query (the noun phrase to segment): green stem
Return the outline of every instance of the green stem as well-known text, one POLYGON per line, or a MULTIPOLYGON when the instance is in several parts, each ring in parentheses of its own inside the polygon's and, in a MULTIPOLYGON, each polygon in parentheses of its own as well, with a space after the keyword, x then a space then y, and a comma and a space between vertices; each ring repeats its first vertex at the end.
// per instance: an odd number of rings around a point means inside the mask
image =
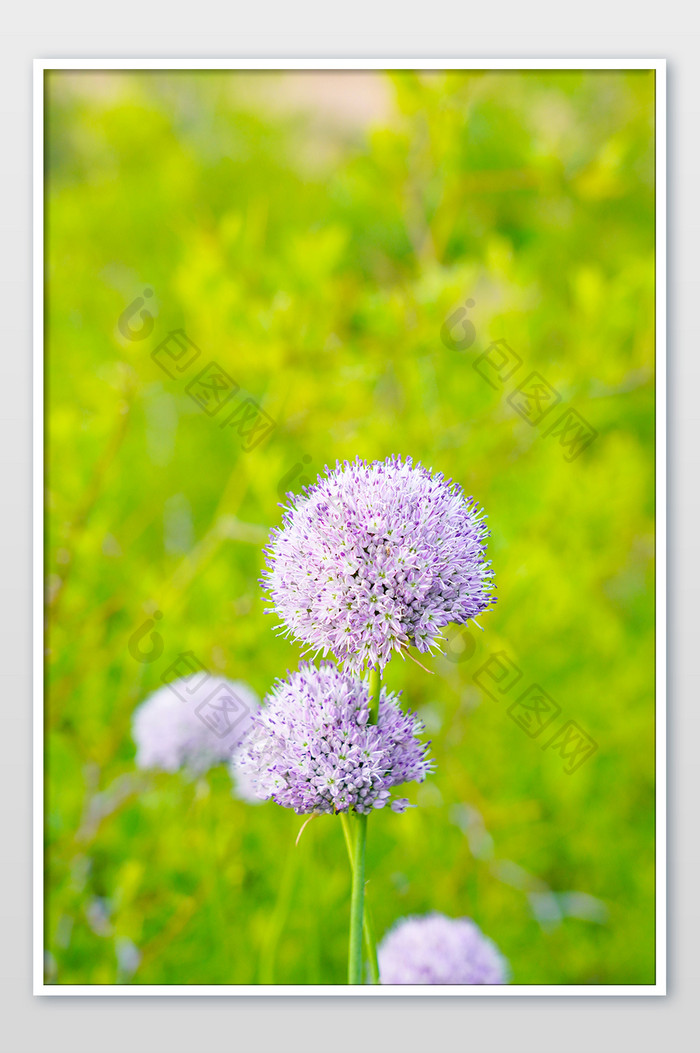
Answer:
POLYGON ((378 666, 370 670, 369 675, 369 697, 368 701, 369 715, 369 723, 374 724, 378 723, 380 688, 381 674, 380 669, 378 666))
MULTIPOLYGON (((371 911, 365 893, 365 904, 363 925, 365 945, 369 966, 370 980, 373 985, 379 985, 379 970, 373 921, 371 911)), ((354 869, 354 860, 352 839, 347 813, 340 813, 340 818, 347 849, 351 870, 354 869)))
POLYGON ((367 828, 367 816, 354 813, 355 820, 354 841, 352 853, 352 880, 348 974, 348 983, 352 985, 361 985, 363 980, 362 942, 364 905, 365 855, 367 828))
MULTIPOLYGON (((370 970, 373 983, 378 983, 378 969, 371 924, 364 914, 365 856, 367 833, 367 816, 354 813, 355 819, 354 839, 350 832, 346 830, 346 838, 352 873, 348 978, 349 984, 363 984, 363 969, 362 942, 363 930, 368 946, 368 955, 370 959, 370 970)), ((370 724, 378 723, 381 673, 380 668, 376 667, 369 672, 368 706, 369 714, 368 720, 370 724)))

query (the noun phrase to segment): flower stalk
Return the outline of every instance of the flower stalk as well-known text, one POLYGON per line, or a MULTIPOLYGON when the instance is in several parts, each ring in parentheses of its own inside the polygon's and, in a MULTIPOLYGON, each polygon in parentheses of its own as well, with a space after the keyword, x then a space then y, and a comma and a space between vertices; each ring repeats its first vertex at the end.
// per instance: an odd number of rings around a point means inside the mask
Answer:
POLYGON ((365 857, 367 826, 367 815, 354 813, 353 818, 354 824, 352 858, 352 879, 348 976, 348 984, 360 986, 363 982, 363 960, 362 949, 365 875, 365 857))
POLYGON ((368 723, 373 724, 378 724, 380 691, 381 671, 378 665, 370 670, 369 677, 369 693, 368 700, 369 718, 368 723))
MULTIPOLYGON (((363 984, 362 936, 364 931, 370 962, 370 971, 373 983, 378 983, 378 967, 375 947, 370 923, 364 912, 365 857, 367 833, 367 815, 355 814, 355 839, 346 835, 352 875, 348 979, 349 984, 363 984)), ((379 714, 379 702, 381 683, 381 672, 379 666, 375 666, 369 672, 368 705, 369 714, 368 723, 377 725, 379 714)))
MULTIPOLYGON (((365 948, 368 961, 370 980, 371 984, 376 985, 380 984, 376 939, 371 911, 365 894, 363 927, 364 933, 365 948)), ((354 859, 352 837, 347 814, 341 813, 340 818, 346 844, 351 870, 354 874, 354 859)))

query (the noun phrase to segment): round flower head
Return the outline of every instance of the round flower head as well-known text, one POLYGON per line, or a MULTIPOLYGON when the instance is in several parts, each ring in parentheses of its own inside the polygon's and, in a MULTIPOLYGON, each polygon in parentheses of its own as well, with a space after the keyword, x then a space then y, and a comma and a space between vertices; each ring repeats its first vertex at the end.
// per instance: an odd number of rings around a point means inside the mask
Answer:
POLYGON ((408 917, 398 922, 383 939, 378 949, 380 981, 384 985, 421 984, 436 984, 500 985, 508 983, 509 973, 508 964, 492 941, 484 935, 476 924, 468 918, 452 919, 438 913, 433 913, 420 917, 408 917))
MULTIPOLYGON (((352 809, 365 814, 390 802, 391 788, 407 781, 422 781, 434 766, 426 757, 428 745, 416 736, 424 728, 415 715, 402 712, 397 695, 381 690, 378 723, 368 724, 368 685, 358 677, 340 671, 332 662, 322 662, 319 668, 307 663, 285 680, 278 681, 258 713, 253 726, 233 759, 234 774, 239 772, 260 798, 272 800, 301 814, 346 812, 352 809)), ((395 811, 404 811, 408 801, 397 798, 390 803, 395 811)))
POLYGON ((158 689, 133 713, 132 734, 137 748, 136 761, 137 767, 173 772, 183 767, 193 774, 199 774, 229 758, 251 724, 259 700, 247 684, 203 674, 197 681, 192 677, 175 681, 158 689))
POLYGON ((266 552, 268 566, 262 581, 287 632, 325 655, 331 652, 352 671, 359 672, 365 665, 383 667, 395 651, 403 653, 409 644, 426 653, 441 640, 441 630, 450 623, 465 623, 494 604, 491 564, 485 560, 486 527, 480 510, 458 485, 409 460, 394 457, 368 464, 360 459, 337 466, 299 496, 289 495, 281 528, 273 530, 266 552))

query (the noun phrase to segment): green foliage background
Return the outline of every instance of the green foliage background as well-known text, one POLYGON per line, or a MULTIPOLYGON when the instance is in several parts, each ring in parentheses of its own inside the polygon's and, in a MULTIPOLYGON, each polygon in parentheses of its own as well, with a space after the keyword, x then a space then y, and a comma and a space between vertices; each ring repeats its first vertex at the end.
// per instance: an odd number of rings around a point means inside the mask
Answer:
POLYGON ((373 815, 369 828, 369 895, 380 935, 400 916, 434 910, 473 917, 510 959, 515 984, 633 984, 654 980, 654 238, 653 75, 642 72, 396 73, 371 83, 384 101, 373 115, 351 115, 363 80, 341 74, 344 107, 333 113, 325 81, 305 77, 307 105, 288 104, 289 75, 242 73, 51 73, 47 79, 47 539, 48 633, 46 734, 46 976, 57 984, 344 983, 350 877, 338 820, 317 818, 293 847, 302 820, 272 804, 252 806, 235 799, 224 767, 199 780, 135 772, 129 721, 179 652, 191 650, 212 670, 250 683, 260 695, 299 660, 300 648, 276 636, 257 584, 267 532, 280 518, 278 487, 308 456, 308 476, 339 459, 404 453, 459 480, 488 510, 499 603, 470 636, 451 638, 452 656, 427 661, 433 675, 395 659, 386 677, 426 721, 438 767, 434 778, 406 789, 416 809, 373 815), (149 352, 178 327, 218 363, 279 423, 271 439, 249 452, 157 367, 149 352), (495 703, 474 684, 474 672, 497 650, 522 669, 522 687, 536 681, 599 745, 597 753, 571 776, 559 755, 525 733, 506 712, 517 692, 495 703), (505 396, 535 369, 600 433, 591 446, 569 464, 558 441, 516 414, 505 396), (523 369, 500 391, 472 368, 479 354, 501 337, 523 358, 523 369), (116 327, 121 313, 148 285, 156 324, 148 339, 127 342, 116 327), (127 648, 131 636, 157 606, 165 649, 158 662, 137 663, 127 648), (440 338, 442 323, 469 296, 476 336, 470 349, 449 351, 440 338))

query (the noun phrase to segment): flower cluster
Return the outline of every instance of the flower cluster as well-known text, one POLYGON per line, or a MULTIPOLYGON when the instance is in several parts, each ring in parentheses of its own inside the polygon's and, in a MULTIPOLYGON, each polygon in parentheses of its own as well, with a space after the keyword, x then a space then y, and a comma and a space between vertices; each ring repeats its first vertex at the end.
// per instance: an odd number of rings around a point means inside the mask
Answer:
POLYGON ((281 528, 272 532, 263 582, 288 634, 326 655, 330 652, 351 671, 360 672, 365 665, 383 667, 395 651, 403 654, 409 644, 424 653, 439 644, 442 629, 450 623, 465 623, 494 604, 491 564, 485 558, 487 531, 481 511, 456 483, 396 455, 382 462, 356 461, 340 463, 295 499, 290 493, 281 528))
POLYGON ((205 675, 194 687, 184 681, 176 681, 160 688, 142 703, 133 715, 132 734, 137 748, 136 763, 139 768, 174 772, 182 768, 193 774, 201 774, 210 768, 228 759, 231 755, 231 748, 239 742, 250 727, 260 701, 247 684, 205 675), (241 704, 247 711, 243 719, 238 718, 234 733, 221 738, 203 719, 202 708, 210 698, 225 699, 227 691, 235 698, 237 707, 241 704))
POLYGON ((400 920, 385 937, 378 949, 380 981, 383 985, 434 984, 502 985, 508 983, 509 973, 508 964, 492 941, 484 935, 475 923, 468 918, 452 919, 438 913, 432 913, 422 917, 411 917, 400 920))
MULTIPOLYGON (((397 695, 381 690, 378 723, 369 724, 369 684, 325 661, 318 668, 307 662, 285 680, 278 681, 255 718, 254 725, 233 760, 233 770, 253 786, 260 797, 294 809, 298 814, 354 811, 365 814, 390 802, 391 788, 407 781, 422 781, 434 766, 427 758, 427 747, 416 735, 424 728, 415 715, 402 712, 397 695)), ((403 812, 407 803, 403 798, 391 801, 392 809, 403 812)))

